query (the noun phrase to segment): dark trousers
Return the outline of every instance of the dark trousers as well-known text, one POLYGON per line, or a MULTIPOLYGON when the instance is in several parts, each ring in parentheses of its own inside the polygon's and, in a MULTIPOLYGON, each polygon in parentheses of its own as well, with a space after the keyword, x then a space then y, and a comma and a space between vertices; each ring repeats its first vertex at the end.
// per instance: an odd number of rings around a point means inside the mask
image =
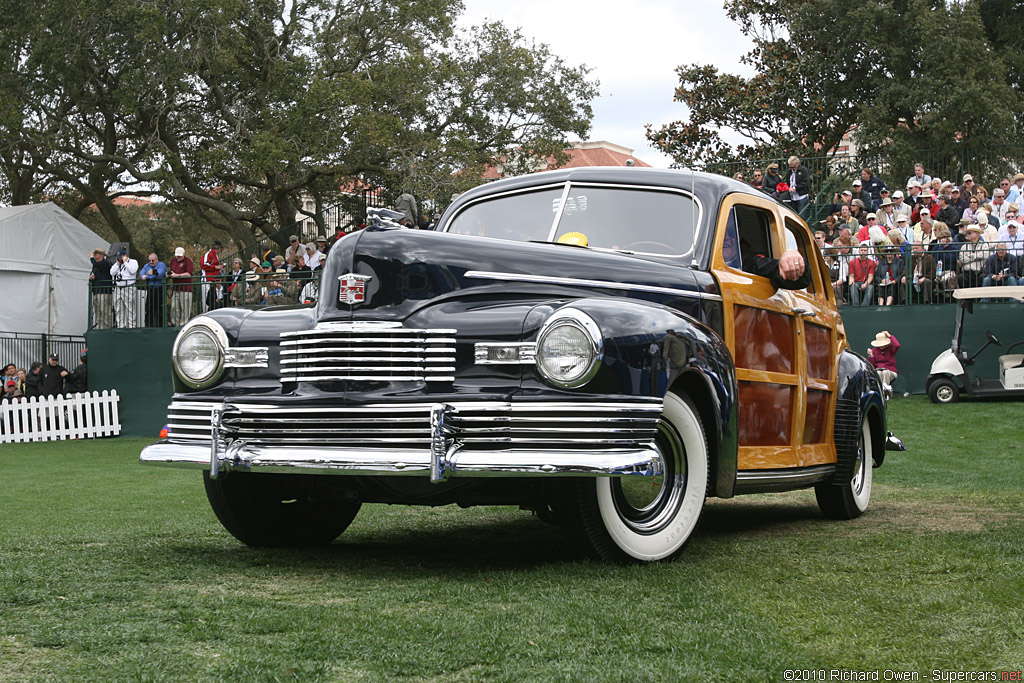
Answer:
POLYGON ((163 308, 164 294, 164 287, 147 287, 146 295, 145 320, 146 327, 162 327, 164 318, 163 308))

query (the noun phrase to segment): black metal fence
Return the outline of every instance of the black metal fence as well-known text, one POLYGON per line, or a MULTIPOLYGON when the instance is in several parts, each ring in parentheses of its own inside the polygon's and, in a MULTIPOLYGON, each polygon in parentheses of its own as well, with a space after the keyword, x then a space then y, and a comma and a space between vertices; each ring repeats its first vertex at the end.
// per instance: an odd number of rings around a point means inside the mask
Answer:
POLYGON ((211 310, 231 306, 258 307, 295 304, 314 304, 318 298, 321 268, 310 271, 301 269, 279 274, 269 269, 224 275, 207 279, 200 275, 189 278, 143 280, 107 287, 90 282, 89 311, 89 329, 160 327, 179 327, 198 314, 211 310))
POLYGON ((1013 252, 996 242, 933 242, 928 244, 908 243, 898 246, 883 245, 829 246, 823 252, 837 300, 842 304, 860 306, 894 306, 951 302, 954 289, 965 287, 992 287, 992 299, 1000 299, 1000 287, 1024 284, 1024 254, 1013 252))
POLYGON ((12 332, 0 332, 0 369, 11 362, 19 369, 29 370, 33 362, 45 362, 50 354, 57 354, 60 364, 71 370, 78 365, 79 353, 87 347, 84 337, 80 336, 42 334, 12 332))

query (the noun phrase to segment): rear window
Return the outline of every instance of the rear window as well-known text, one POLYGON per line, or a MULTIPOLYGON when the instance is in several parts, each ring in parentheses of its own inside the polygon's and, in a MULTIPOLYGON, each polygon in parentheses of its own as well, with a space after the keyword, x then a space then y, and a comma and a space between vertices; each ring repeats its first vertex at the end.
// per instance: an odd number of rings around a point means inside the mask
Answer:
POLYGON ((647 254, 677 256, 689 255, 693 249, 695 228, 699 220, 699 207, 689 195, 674 191, 592 185, 570 184, 567 193, 565 185, 485 199, 464 209, 447 226, 447 232, 521 241, 550 242, 583 236, 588 247, 647 254))

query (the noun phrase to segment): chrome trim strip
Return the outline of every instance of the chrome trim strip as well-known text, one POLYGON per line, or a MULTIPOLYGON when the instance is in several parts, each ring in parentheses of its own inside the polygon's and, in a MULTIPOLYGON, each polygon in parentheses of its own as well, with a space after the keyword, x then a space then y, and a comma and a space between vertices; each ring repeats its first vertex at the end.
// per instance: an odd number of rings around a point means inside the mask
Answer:
POLYGON ((787 469, 755 470, 742 470, 737 472, 736 479, 736 492, 741 493, 751 493, 800 488, 825 481, 833 476, 836 467, 833 463, 806 467, 787 469))
POLYGON ((218 451, 220 440, 220 430, 225 406, 222 404, 214 408, 211 415, 209 461, 210 479, 216 479, 219 475, 219 469, 220 459, 218 451))
POLYGON ((479 342, 474 345, 474 360, 476 365, 531 365, 535 364, 536 346, 534 342, 509 343, 491 342, 479 342), (493 348, 517 349, 518 357, 514 360, 489 360, 489 350, 493 348))
POLYGON ((225 349, 224 362, 224 367, 249 368, 265 368, 269 367, 269 347, 235 347, 225 349), (242 354, 252 354, 252 359, 242 360, 238 357, 242 354))
MULTIPOLYGON (((358 448, 262 447, 234 441, 218 459, 219 471, 287 472, 315 474, 421 476, 430 473, 432 456, 429 448, 367 450, 358 448)), ((601 452, 564 452, 556 450, 501 450, 469 452, 454 447, 444 456, 451 464, 451 476, 536 475, 559 476, 619 476, 628 475, 653 476, 662 472, 662 458, 653 443, 646 447, 609 450, 601 452)), ((141 464, 209 470, 212 464, 207 447, 160 442, 146 447, 140 456, 141 464)))
POLYGON ((466 271, 465 277, 473 279, 487 279, 503 281, 515 281, 533 283, 589 287, 666 294, 691 298, 722 301, 721 295, 705 293, 695 291, 655 286, 595 280, 501 272, 487 271, 466 271))

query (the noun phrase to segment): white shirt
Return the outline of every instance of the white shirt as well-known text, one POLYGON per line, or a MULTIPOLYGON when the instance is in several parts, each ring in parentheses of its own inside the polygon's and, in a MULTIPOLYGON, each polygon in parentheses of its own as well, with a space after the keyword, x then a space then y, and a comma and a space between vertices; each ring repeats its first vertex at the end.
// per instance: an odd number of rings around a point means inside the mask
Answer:
POLYGON ((139 267, 137 261, 130 258, 124 263, 117 261, 111 266, 110 273, 116 285, 120 287, 130 286, 135 284, 139 267))
POLYGON ((1013 254, 1018 257, 1024 256, 1024 232, 1019 227, 1015 236, 1011 237, 1008 229, 1005 225, 999 232, 997 239, 997 243, 1004 243, 1007 247, 1008 252, 1013 254))
POLYGON ((323 255, 318 249, 311 254, 306 254, 303 258, 303 263, 312 270, 316 268, 320 267, 323 257, 323 255))

